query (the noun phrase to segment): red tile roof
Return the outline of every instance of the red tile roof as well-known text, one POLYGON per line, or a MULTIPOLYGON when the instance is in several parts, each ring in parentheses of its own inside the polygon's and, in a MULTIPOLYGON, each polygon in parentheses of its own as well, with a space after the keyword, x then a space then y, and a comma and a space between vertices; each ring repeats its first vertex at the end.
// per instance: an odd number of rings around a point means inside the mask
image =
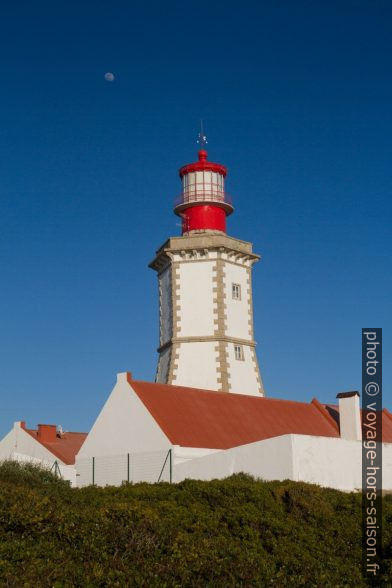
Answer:
POLYGON ((245 395, 223 393, 170 385, 150 383, 130 380, 131 386, 173 445, 188 447, 199 447, 219 449, 225 449, 291 433, 318 436, 339 437, 339 430, 335 421, 316 400, 308 403, 245 395))
POLYGON ((37 430, 24 428, 24 430, 47 449, 56 457, 66 464, 70 465, 75 463, 75 457, 87 436, 87 433, 73 432, 63 432, 60 436, 58 433, 55 440, 50 442, 39 439, 37 430))
POLYGON ((383 442, 388 442, 392 443, 392 414, 385 408, 383 409, 382 428, 382 432, 383 442))
MULTIPOLYGON (((132 380, 128 374, 128 380, 133 389, 166 435, 172 444, 187 447, 201 447, 215 449, 226 449, 286 434, 297 434, 340 438, 339 414, 336 406, 322 404, 315 398, 310 403, 229 393, 209 391, 179 386, 159 384, 132 380), (335 408, 335 413, 329 409, 335 408)), ((383 409, 383 442, 392 442, 392 414, 383 409)))

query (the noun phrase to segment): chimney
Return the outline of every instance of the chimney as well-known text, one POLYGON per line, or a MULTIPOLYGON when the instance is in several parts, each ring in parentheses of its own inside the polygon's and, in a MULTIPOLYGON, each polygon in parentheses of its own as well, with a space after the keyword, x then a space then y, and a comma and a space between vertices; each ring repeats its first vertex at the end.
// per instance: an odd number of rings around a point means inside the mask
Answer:
POLYGON ((17 421, 15 422, 14 423, 14 429, 20 429, 18 428, 25 429, 26 427, 26 425, 25 421, 17 421))
POLYGON ((336 395, 339 400, 339 408, 340 434, 341 438, 349 440, 362 440, 361 421, 359 398, 359 391, 352 391, 350 392, 343 392, 336 395))
POLYGON ((126 382, 131 383, 132 381, 132 373, 130 372, 119 372, 121 373, 117 373, 117 383, 126 382))
POLYGON ((46 442, 51 442, 56 441, 57 437, 57 434, 56 425, 38 424, 38 428, 37 437, 39 441, 46 442))

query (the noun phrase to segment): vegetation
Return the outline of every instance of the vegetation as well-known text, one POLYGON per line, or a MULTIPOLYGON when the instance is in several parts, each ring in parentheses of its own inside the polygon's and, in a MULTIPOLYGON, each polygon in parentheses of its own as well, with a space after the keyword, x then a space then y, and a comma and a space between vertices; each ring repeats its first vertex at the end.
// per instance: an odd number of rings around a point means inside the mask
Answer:
MULTIPOLYGON (((0 466, 0 587, 98 587, 102 586, 195 587, 274 586, 360 587, 366 585, 361 577, 361 497, 357 494, 347 494, 302 483, 257 481, 245 475, 234 476, 222 481, 203 482, 188 480, 178 484, 129 484, 119 487, 73 489, 50 473, 34 466, 6 462, 0 466)), ((392 496, 384 497, 384 568, 380 586, 392 586, 392 496)))

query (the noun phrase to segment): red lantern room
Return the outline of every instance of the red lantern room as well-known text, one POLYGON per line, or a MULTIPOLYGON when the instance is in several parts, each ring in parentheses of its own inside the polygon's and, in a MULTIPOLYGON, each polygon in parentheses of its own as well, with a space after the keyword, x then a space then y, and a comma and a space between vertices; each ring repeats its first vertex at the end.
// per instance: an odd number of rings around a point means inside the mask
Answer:
MULTIPOLYGON (((230 215, 234 210, 230 199, 224 189, 224 183, 227 172, 226 167, 220 164, 207 161, 207 152, 204 148, 198 151, 198 161, 181 167, 179 173, 182 183, 182 193, 175 203, 174 212, 182 218, 182 234, 187 234, 193 232, 213 231, 226 232, 226 216, 230 215)), ((206 137, 201 137, 204 146, 206 137)))

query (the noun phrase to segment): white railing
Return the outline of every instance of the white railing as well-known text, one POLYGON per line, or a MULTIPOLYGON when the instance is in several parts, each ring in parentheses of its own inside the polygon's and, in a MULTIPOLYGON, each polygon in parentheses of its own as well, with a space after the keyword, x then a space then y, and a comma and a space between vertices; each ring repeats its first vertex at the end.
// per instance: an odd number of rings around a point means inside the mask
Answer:
POLYGON ((226 193, 222 191, 216 190, 203 190, 201 189, 193 190, 189 188, 183 191, 175 200, 174 206, 176 207, 185 204, 197 202, 215 202, 229 204, 227 205, 232 206, 232 201, 230 196, 226 193))

